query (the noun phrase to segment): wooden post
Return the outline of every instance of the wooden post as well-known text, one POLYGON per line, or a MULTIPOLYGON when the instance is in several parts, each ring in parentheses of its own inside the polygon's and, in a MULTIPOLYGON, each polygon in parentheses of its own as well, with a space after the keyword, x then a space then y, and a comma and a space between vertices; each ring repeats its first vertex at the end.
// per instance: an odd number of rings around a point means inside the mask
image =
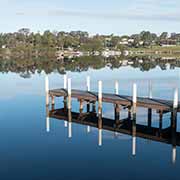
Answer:
POLYGON ((90 112, 90 103, 91 102, 87 101, 87 112, 90 112))
POLYGON ((163 112, 164 111, 160 110, 159 115, 159 135, 161 136, 162 129, 162 125, 164 124, 162 124, 163 118, 163 112))
POLYGON ((64 97, 63 104, 64 102, 64 111, 67 112, 67 97, 64 97))
POLYGON ((95 100, 92 104, 92 111, 95 112, 96 112, 96 104, 95 100))
POLYGON ((68 109, 71 109, 71 80, 72 79, 68 78, 68 109))
POLYGON ((120 117, 120 109, 119 104, 115 104, 115 124, 117 125, 119 123, 120 117))
POLYGON ((119 85, 118 81, 115 81, 115 94, 118 95, 119 93, 119 85))
POLYGON ((128 120, 131 120, 131 107, 129 105, 128 110, 128 120))
MULTIPOLYGON (((151 127, 152 121, 151 123, 152 119, 152 110, 150 107, 148 110, 148 127, 151 127)), ((151 100, 152 96, 152 83, 153 82, 149 81, 149 96, 148 96, 151 100)))
POLYGON ((149 108, 148 111, 148 127, 151 127, 152 121, 152 109, 149 108))
POLYGON ((80 99, 79 101, 80 103, 80 115, 83 111, 83 100, 80 99))
POLYGON ((49 80, 47 75, 46 74, 45 81, 45 86, 46 100, 46 106, 49 106, 49 80))
POLYGON ((53 96, 51 96, 51 102, 52 110, 54 110, 55 102, 55 97, 53 96))
POLYGON ((133 102, 133 120, 136 120, 136 111, 137 97, 137 86, 135 82, 133 85, 133 98, 132 96, 133 102))

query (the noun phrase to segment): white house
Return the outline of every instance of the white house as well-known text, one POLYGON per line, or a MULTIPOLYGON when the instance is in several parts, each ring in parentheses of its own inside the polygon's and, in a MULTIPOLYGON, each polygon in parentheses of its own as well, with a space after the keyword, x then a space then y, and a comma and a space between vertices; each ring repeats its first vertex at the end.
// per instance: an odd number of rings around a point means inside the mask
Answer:
POLYGON ((128 41, 129 43, 133 43, 134 41, 134 39, 129 39, 128 41))
POLYGON ((6 45, 2 45, 2 49, 5 49, 6 47, 6 45))

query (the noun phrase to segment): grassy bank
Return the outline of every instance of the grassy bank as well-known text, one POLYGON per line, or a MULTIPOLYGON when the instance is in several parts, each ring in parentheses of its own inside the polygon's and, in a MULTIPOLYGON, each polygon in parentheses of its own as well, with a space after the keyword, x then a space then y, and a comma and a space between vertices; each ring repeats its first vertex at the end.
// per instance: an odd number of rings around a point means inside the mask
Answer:
POLYGON ((152 47, 147 47, 133 48, 129 48, 128 50, 133 52, 144 53, 148 54, 149 53, 161 53, 168 54, 166 53, 170 54, 175 53, 179 53, 180 55, 180 46, 171 46, 167 47, 159 46, 150 46, 152 47))

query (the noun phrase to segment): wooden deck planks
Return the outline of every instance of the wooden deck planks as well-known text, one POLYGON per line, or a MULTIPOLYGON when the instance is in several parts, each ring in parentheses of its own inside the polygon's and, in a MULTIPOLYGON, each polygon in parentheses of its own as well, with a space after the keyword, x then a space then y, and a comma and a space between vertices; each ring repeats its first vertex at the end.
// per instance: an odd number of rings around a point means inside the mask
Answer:
MULTIPOLYGON (((156 110, 169 111, 173 108, 173 101, 169 100, 157 99, 153 98, 141 97, 137 97, 137 106, 140 107, 156 109, 156 110)), ((132 104, 132 96, 120 95, 113 94, 109 93, 103 93, 102 96, 102 101, 105 102, 110 103, 123 105, 127 106, 131 106, 132 104)), ((90 101, 98 101, 98 93, 96 92, 88 92, 88 91, 72 89, 72 98, 75 98, 79 100, 90 101)), ((63 89, 54 89, 49 91, 50 96, 56 96, 58 97, 63 96, 67 97, 67 90, 63 89)), ((178 111, 180 111, 180 101, 178 104, 178 111)))

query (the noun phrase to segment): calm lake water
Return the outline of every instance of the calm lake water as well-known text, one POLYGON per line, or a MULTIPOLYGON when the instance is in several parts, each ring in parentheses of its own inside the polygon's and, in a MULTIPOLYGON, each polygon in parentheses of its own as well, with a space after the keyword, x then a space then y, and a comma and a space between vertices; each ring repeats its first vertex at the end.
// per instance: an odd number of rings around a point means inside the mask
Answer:
MULTIPOLYGON (((172 144, 167 144, 137 137, 136 140, 136 155, 132 155, 132 136, 108 131, 102 129, 102 145, 98 146, 98 129, 91 127, 89 132, 87 132, 87 126, 74 123, 72 125, 72 137, 68 139, 68 130, 63 121, 50 118, 50 131, 46 132, 46 114, 44 82, 46 74, 42 71, 40 74, 36 72, 27 78, 21 77, 19 73, 14 73, 9 71, 8 73, 0 73, 0 80, 1 84, 0 93, 0 118, 1 122, 0 129, 0 176, 2 180, 9 179, 54 179, 123 179, 158 179, 162 178, 167 179, 179 179, 180 174, 179 170, 180 164, 180 148, 176 145, 176 161, 172 163, 172 144)), ((82 89, 86 89, 86 76, 91 76, 91 90, 97 90, 98 79, 103 81, 103 92, 114 92, 114 81, 119 80, 119 90, 120 94, 132 95, 132 83, 136 81, 138 89, 138 96, 148 96, 148 85, 151 80, 153 89, 153 97, 168 99, 173 99, 173 92, 175 87, 179 88, 179 82, 180 68, 176 67, 173 69, 167 68, 163 70, 159 67, 155 67, 148 71, 141 71, 140 68, 134 68, 128 65, 113 69, 106 66, 99 69, 88 68, 87 71, 77 72, 66 71, 67 75, 72 78, 72 88, 82 89)), ((56 72, 49 73, 50 88, 58 88, 63 87, 63 75, 56 72)), ((138 109, 137 116, 137 124, 147 125, 147 110, 143 109, 138 109)), ((103 104, 103 117, 113 118, 114 109, 112 104, 103 104)), ((159 116, 153 111, 152 126, 159 127, 159 116)), ((163 120, 163 127, 170 125, 170 113, 164 115, 163 120)), ((79 105, 77 101, 72 101, 72 107, 73 111, 78 111, 79 105)), ((61 99, 56 99, 56 108, 60 108, 63 104, 61 99)), ((177 123, 177 131, 180 131, 180 118, 178 114, 177 123)), ((121 118, 127 117, 126 112, 122 111, 121 118)))

